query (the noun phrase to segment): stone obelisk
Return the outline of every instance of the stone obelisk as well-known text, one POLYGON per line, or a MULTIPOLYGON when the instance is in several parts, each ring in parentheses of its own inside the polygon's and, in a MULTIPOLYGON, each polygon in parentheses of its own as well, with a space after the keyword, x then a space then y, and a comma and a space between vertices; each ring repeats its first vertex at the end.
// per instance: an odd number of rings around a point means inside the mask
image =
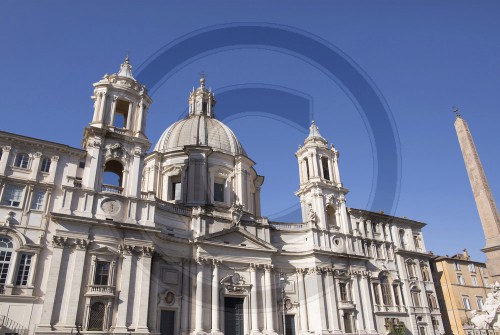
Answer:
POLYGON ((497 208, 489 186, 471 134, 468 126, 466 122, 460 115, 457 108, 454 110, 457 115, 455 123, 454 123, 462 153, 481 222, 486 240, 486 245, 482 251, 486 254, 488 271, 491 277, 493 282, 496 280, 500 281, 500 220, 497 208))

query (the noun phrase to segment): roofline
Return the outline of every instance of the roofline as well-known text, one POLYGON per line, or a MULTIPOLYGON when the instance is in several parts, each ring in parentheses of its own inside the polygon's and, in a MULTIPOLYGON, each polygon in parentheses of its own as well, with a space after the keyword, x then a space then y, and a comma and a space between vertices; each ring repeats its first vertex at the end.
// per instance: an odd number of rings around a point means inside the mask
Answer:
POLYGON ((394 216, 383 213, 374 212, 366 210, 354 208, 349 207, 348 210, 358 212, 361 214, 364 214, 372 216, 378 217, 385 220, 389 220, 416 225, 421 227, 425 227, 427 224, 423 222, 418 221, 394 216))
POLYGON ((56 142, 41 139, 27 136, 8 132, 0 130, 0 138, 2 137, 16 139, 16 140, 33 141, 41 142, 40 144, 48 145, 53 146, 60 147, 60 149, 64 149, 70 151, 72 151, 84 154, 86 153, 86 151, 80 148, 76 148, 68 145, 56 142))
POLYGON ((436 262, 440 261, 444 261, 449 260, 454 262, 456 261, 460 261, 468 263, 473 263, 482 265, 485 267, 486 267, 486 263, 469 259, 470 260, 459 258, 453 258, 457 255, 451 256, 444 256, 434 255, 434 256, 430 258, 436 262))

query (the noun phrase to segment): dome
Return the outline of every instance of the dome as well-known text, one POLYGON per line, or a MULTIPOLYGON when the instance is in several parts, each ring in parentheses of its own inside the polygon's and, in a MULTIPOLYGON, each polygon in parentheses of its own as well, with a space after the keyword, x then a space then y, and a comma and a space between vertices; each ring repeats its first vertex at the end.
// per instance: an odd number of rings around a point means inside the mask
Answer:
POLYGON ((173 124, 164 132, 155 146, 153 151, 164 152, 178 150, 182 150, 186 145, 202 146, 206 146, 211 148, 215 151, 223 152, 234 156, 246 154, 241 144, 231 130, 221 122, 215 119, 213 111, 216 103, 215 98, 211 90, 205 89, 205 79, 203 75, 200 79, 200 87, 192 91, 189 98, 189 116, 173 124))
POLYGON ((155 146, 153 151, 166 152, 176 150, 182 150, 185 145, 195 145, 211 147, 215 151, 219 151, 233 155, 247 155, 238 139, 228 126, 214 118, 203 114, 199 115, 194 114, 175 123, 166 129, 155 146))

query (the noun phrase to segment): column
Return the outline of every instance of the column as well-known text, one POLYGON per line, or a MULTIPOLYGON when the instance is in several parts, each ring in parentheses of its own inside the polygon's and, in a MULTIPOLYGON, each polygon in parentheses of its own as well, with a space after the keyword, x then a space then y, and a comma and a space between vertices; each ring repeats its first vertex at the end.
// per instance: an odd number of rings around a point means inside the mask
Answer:
POLYGON ((339 327, 337 315, 337 309, 334 290, 333 281, 333 268, 327 268, 326 274, 324 278, 325 282, 326 296, 326 304, 328 319, 328 330, 331 332, 340 332, 339 327))
POLYGON ((214 259, 213 262, 212 288, 212 326, 211 333, 213 334, 220 331, 219 324, 219 315, 220 311, 219 304, 219 269, 220 261, 214 259))
POLYGON ((308 316, 307 303, 304 278, 306 271, 305 269, 297 269, 298 283, 299 304, 300 322, 300 327, 301 333, 309 332, 308 320, 308 316))
POLYGON ((336 333, 341 333, 340 323, 339 316, 338 301, 339 301, 337 292, 335 276, 335 271, 331 271, 332 275, 328 277, 330 281, 331 289, 331 296, 333 303, 332 316, 333 314, 333 332, 336 333))
MULTIPOLYGON (((69 293, 67 297, 67 303, 64 305, 67 306, 65 325, 69 327, 73 327, 76 323, 77 311, 79 303, 80 295, 82 288, 83 271, 84 267, 87 245, 87 240, 79 239, 76 242, 76 248, 74 252, 74 262, 73 269, 70 274, 71 281, 72 281, 69 293)), ((83 283, 84 288, 87 283, 83 283)))
POLYGON ((97 122, 102 124, 105 123, 104 116, 107 100, 107 96, 106 92, 100 92, 99 95, 101 96, 97 118, 97 122))
POLYGON ((251 318, 251 333, 259 332, 258 319, 258 308, 257 277, 257 264, 250 264, 250 268, 251 282, 252 285, 250 295, 250 302, 251 310, 250 308, 251 318))
POLYGON ((361 293, 366 303, 363 304, 364 313, 366 322, 366 332, 373 334, 377 332, 375 326, 372 308, 372 304, 367 302, 371 302, 370 295, 370 291, 369 272, 362 275, 360 284, 361 288, 361 293))
POLYGON ((135 131, 140 133, 143 134, 143 127, 142 129, 143 120, 144 106, 142 98, 141 101, 139 103, 139 112, 138 119, 137 123, 134 128, 135 131))
POLYGON ((50 183, 54 183, 59 157, 60 156, 52 156, 51 159, 51 163, 49 171, 48 182, 50 183))
POLYGON ((34 158, 31 167, 30 179, 32 180, 36 180, 37 179, 37 175, 40 167, 40 162, 42 154, 41 152, 37 152, 34 154, 34 158))
POLYGON ((195 332, 203 332, 203 277, 204 261, 201 259, 196 259, 197 267, 196 287, 196 291, 195 314, 195 332))
POLYGON ((154 249, 150 247, 143 247, 143 255, 141 258, 141 268, 138 270, 141 272, 140 291, 140 296, 138 302, 139 309, 138 312, 138 324, 137 331, 145 330, 147 333, 148 329, 147 320, 148 312, 148 308, 150 292, 150 286, 151 262, 154 249))
POLYGON ((10 156, 11 147, 9 146, 5 146, 1 148, 0 149, 1 151, 2 149, 2 153, 0 161, 0 175, 4 175, 10 156))
POLYGON ((101 93, 97 93, 95 96, 94 105, 94 111, 93 116, 92 123, 95 123, 97 120, 98 115, 100 106, 102 99, 102 95, 101 93))
POLYGON ((122 267, 121 271, 119 292, 120 292, 118 301, 116 323, 116 328, 124 331, 127 327, 127 311, 129 300, 130 287, 132 264, 132 260, 133 256, 132 252, 133 250, 132 246, 126 245, 124 248, 122 257, 122 267))
MULTIPOLYGON (((126 194, 133 197, 140 197, 140 184, 139 179, 142 174, 141 163, 141 155, 142 155, 140 147, 135 147, 134 152, 133 159, 130 173, 128 175, 130 176, 128 185, 127 186, 126 194)), ((149 189, 154 190, 154 187, 149 189)), ((154 171, 154 172, 156 176, 156 171, 154 171)), ((125 175, 122 177, 125 179, 125 175)))
POLYGON ((359 279, 357 274, 352 277, 353 287, 352 291, 354 292, 354 296, 356 307, 358 317, 356 319, 356 327, 358 331, 359 332, 364 333, 365 331, 365 326, 362 307, 363 305, 362 301, 360 297, 360 292, 359 279))
POLYGON ((183 262, 182 292, 181 303, 181 313, 180 317, 181 323, 181 334, 187 333, 189 329, 189 290, 191 285, 190 266, 189 260, 185 259, 183 262))
POLYGON ((273 297, 273 289, 271 277, 273 265, 265 265, 264 269, 265 271, 264 275, 265 277, 265 300, 266 322, 266 329, 268 333, 275 333, 274 326, 273 297))
POLYGON ((327 328, 323 327, 325 322, 324 323, 325 316, 324 309, 324 305, 320 299, 322 300, 323 295, 322 288, 321 269, 313 268, 308 270, 306 277, 305 275, 307 304, 309 328, 310 332, 316 332, 320 333, 327 328))
POLYGON ((64 249, 65 242, 66 242, 64 238, 56 236, 54 236, 52 244, 53 246, 53 251, 50 266, 48 283, 46 292, 44 301, 41 319, 44 324, 43 326, 49 327, 52 322, 52 316, 56 295, 61 265, 61 261, 64 249))

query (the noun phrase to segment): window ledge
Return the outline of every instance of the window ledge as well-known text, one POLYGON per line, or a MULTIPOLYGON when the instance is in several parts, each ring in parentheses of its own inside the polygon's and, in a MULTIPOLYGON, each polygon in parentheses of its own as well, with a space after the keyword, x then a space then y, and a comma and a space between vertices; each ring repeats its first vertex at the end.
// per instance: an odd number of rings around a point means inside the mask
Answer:
POLYGON ((31 172, 31 168, 23 168, 15 166, 11 166, 12 170, 15 171, 21 172, 24 173, 29 173, 31 172))

